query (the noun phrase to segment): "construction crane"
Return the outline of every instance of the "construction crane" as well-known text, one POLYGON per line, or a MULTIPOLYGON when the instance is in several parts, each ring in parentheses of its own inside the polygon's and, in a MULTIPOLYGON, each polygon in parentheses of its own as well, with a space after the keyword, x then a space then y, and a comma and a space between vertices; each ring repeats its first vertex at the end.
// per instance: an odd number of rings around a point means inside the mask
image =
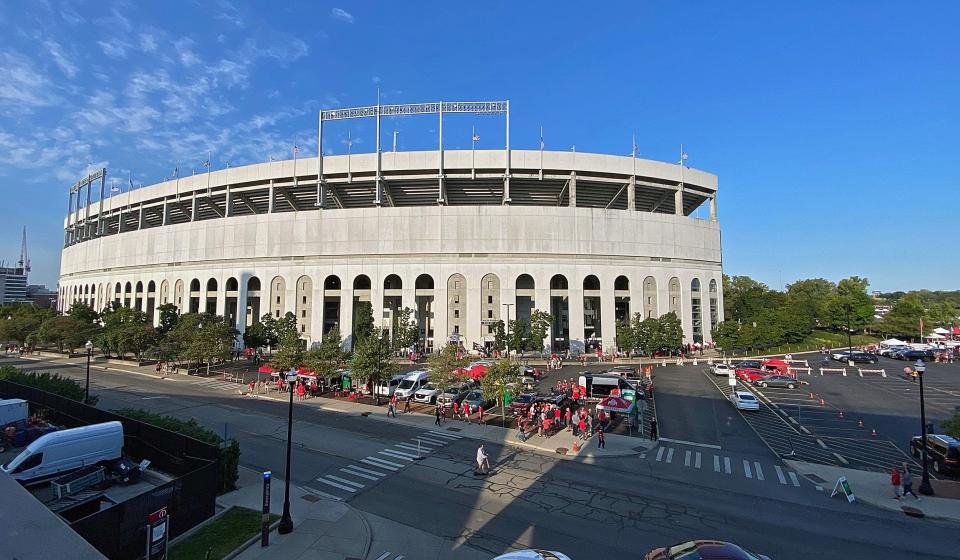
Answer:
POLYGON ((18 262, 18 268, 22 268, 28 274, 31 270, 31 266, 27 248, 27 235, 26 228, 24 225, 22 233, 22 242, 20 258, 18 262))

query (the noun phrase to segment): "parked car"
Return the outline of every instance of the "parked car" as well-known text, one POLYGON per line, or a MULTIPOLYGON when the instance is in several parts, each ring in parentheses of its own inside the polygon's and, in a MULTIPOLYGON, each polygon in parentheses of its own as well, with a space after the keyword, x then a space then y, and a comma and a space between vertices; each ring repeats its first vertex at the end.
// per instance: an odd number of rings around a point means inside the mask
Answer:
POLYGON ((740 410, 759 410, 759 402, 753 394, 747 391, 734 391, 729 398, 736 408, 740 410))
POLYGON ((461 404, 469 404, 472 410, 479 406, 483 406, 483 408, 488 409, 493 406, 493 401, 487 400, 483 398, 482 390, 472 390, 462 399, 461 404))
POLYGON ((414 393, 414 401, 422 403, 434 404, 438 395, 440 394, 440 389, 429 383, 422 387, 414 393))
POLYGON ((886 347, 879 350, 878 353, 881 356, 887 357, 891 357, 894 353, 908 350, 911 348, 908 346, 889 346, 891 347, 886 347))
POLYGON ((537 395, 535 392, 520 393, 511 403, 509 407, 509 412, 514 416, 524 416, 529 410, 531 405, 535 402, 537 395))
POLYGON ((463 383, 457 385, 451 386, 444 389, 436 398, 436 402, 440 404, 444 407, 451 407, 455 402, 459 404, 467 395, 473 387, 472 383, 463 383))
POLYGON ((935 354, 930 350, 920 350, 910 349, 895 353, 891 356, 895 359, 901 360, 914 361, 918 359, 926 361, 933 360, 935 354))
POLYGON ((731 543, 713 540, 695 540, 669 547, 653 549, 645 556, 645 560, 694 560, 698 559, 705 560, 771 560, 767 556, 747 551, 739 546, 731 543))
POLYGON ((563 407, 568 400, 568 398, 565 393, 556 392, 554 391, 547 395, 539 395, 536 397, 534 402, 544 402, 549 404, 558 406, 563 407))
POLYGON ((621 375, 627 378, 635 378, 640 376, 640 372, 639 368, 629 366, 619 365, 621 366, 616 366, 610 369, 609 373, 621 375))
POLYGON ((789 389, 793 389, 799 385, 799 381, 793 376, 778 375, 775 375, 757 379, 753 381, 754 384, 764 388, 769 387, 784 387, 789 389))
POLYGON ((847 355, 851 353, 849 349, 842 350, 836 349, 830 352, 830 356, 833 360, 838 361, 846 361, 847 355))
MULTIPOLYGON (((939 434, 927 434, 927 447, 928 461, 936 473, 960 472, 960 441, 950 436, 939 434)), ((914 436, 911 440, 910 445, 913 456, 919 459, 922 458, 922 443, 921 436, 914 436)))
POLYGON ((87 466, 115 460, 121 458, 124 441, 123 426, 118 420, 48 433, 28 445, 21 453, 6 464, 0 465, 0 469, 14 478, 24 484, 48 478, 87 466))
POLYGON ((722 363, 717 363, 710 367, 711 373, 718 376, 728 376, 733 369, 730 365, 722 363))
POLYGON ((744 360, 733 364, 735 368, 739 369, 740 368, 750 368, 761 369, 761 360, 744 360))
POLYGON ((559 552, 533 549, 512 551, 496 557, 492 560, 571 560, 570 557, 559 552))
POLYGON ((424 370, 408 372, 405 377, 395 389, 394 394, 401 400, 405 399, 412 395, 421 388, 428 383, 428 372, 424 370))
POLYGON ((758 368, 738 368, 735 371, 735 376, 745 382, 749 383, 767 376, 768 372, 758 368))
POLYGON ((852 361, 855 363, 863 363, 874 364, 878 362, 879 360, 877 356, 871 353, 855 351, 851 353, 847 351, 831 355, 840 357, 834 357, 835 361, 845 362, 852 361))

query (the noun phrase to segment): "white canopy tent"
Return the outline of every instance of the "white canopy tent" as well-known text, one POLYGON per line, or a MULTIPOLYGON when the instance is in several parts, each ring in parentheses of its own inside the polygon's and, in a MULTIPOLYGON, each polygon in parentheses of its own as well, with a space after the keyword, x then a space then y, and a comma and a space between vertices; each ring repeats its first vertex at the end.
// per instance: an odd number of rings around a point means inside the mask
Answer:
POLYGON ((932 340, 941 340, 945 339, 945 337, 935 332, 928 334, 925 338, 932 340))
POLYGON ((883 341, 878 344, 886 346, 903 346, 909 344, 905 342, 895 338, 891 338, 883 341))
POLYGON ((949 335, 950 333, 951 332, 947 329, 941 327, 937 327, 933 332, 940 335, 949 335))

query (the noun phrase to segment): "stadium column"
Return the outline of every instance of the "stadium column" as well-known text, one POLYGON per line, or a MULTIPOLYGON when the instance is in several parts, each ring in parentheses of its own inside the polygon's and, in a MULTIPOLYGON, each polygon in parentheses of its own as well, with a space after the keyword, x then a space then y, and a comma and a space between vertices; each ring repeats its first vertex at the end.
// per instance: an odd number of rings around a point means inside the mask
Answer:
MULTIPOLYGON (((476 273, 464 272, 466 292, 465 323, 466 332, 461 334, 465 336, 464 344, 467 350, 472 350, 473 343, 481 343, 486 330, 481 322, 487 317, 482 314, 481 307, 482 296, 481 291, 482 275, 478 277, 476 273)), ((444 333, 449 334, 449 330, 445 327, 444 333)), ((444 304, 449 305, 445 296, 444 304)), ((494 310, 495 318, 498 311, 494 310)), ((501 279, 501 290, 503 285, 501 279)))
POLYGON ((601 339, 604 351, 609 351, 615 348, 616 341, 615 300, 613 285, 613 278, 606 278, 601 275, 601 288, 600 292, 601 296, 600 308, 601 316, 601 339))
POLYGON ((628 190, 627 195, 627 210, 631 211, 635 210, 635 199, 636 181, 636 177, 634 174, 630 179, 629 185, 627 187, 628 190))
POLYGON ((162 225, 165 226, 169 225, 170 221, 170 203, 165 196, 163 201, 162 220, 162 225))
POLYGON ((191 206, 191 222, 197 220, 197 216, 199 207, 199 201, 197 193, 193 191, 192 195, 191 206))
MULTIPOLYGON (((572 171, 569 180, 568 193, 569 191, 569 207, 577 207, 577 176, 575 171, 572 171)), ((580 337, 582 338, 583 333, 580 331, 580 337)))
POLYGON ((218 316, 225 317, 226 311, 226 287, 225 282, 221 279, 219 282, 218 287, 220 288, 217 292, 215 314, 218 316))
POLYGON ((571 352, 575 354, 584 351, 585 346, 584 342, 585 334, 583 279, 576 275, 570 274, 568 282, 568 292, 569 340, 571 352))
POLYGON ((355 344, 353 333, 354 303, 352 282, 347 276, 343 277, 340 292, 340 330, 342 336, 347 343, 347 348, 352 349, 355 344))
MULTIPOLYGON (((447 299, 447 278, 440 274, 436 274, 434 283, 433 318, 432 322, 434 333, 434 348, 438 349, 443 347, 449 339, 448 321, 447 318, 449 303, 447 299)), ((469 347, 469 343, 464 344, 469 347)))
POLYGON ((709 201, 709 205, 710 217, 711 221, 717 221, 717 214, 716 193, 710 197, 709 201))
POLYGON ((675 192, 675 215, 681 216, 684 215, 683 200, 683 187, 682 182, 675 192))

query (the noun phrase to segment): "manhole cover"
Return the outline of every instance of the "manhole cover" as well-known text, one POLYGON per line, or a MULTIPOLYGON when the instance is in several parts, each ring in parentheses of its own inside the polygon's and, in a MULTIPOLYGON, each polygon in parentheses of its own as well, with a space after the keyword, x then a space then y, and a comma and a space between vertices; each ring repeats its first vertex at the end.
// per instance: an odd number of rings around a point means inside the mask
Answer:
POLYGON ((568 451, 568 449, 563 447, 558 447, 560 448, 556 448, 556 453, 563 455, 566 455, 568 451))
POLYGON ((901 508, 904 513, 909 516, 914 517, 920 518, 924 517, 924 513, 920 510, 916 508, 908 506, 902 506, 901 508))
POLYGON ((634 451, 641 452, 641 453, 647 451, 647 448, 642 446, 638 446, 638 447, 633 448, 634 451))
POLYGON ((314 503, 320 501, 321 499, 320 497, 312 494, 307 494, 300 497, 303 497, 301 498, 309 502, 314 503))
POLYGON ((370 412, 362 412, 361 415, 363 417, 368 417, 370 414, 370 412))
POLYGON ((448 427, 447 430, 453 432, 458 432, 462 430, 463 429, 459 428, 448 427))
POLYGON ((805 474, 804 476, 808 479, 817 484, 822 484, 828 481, 814 474, 805 474))

